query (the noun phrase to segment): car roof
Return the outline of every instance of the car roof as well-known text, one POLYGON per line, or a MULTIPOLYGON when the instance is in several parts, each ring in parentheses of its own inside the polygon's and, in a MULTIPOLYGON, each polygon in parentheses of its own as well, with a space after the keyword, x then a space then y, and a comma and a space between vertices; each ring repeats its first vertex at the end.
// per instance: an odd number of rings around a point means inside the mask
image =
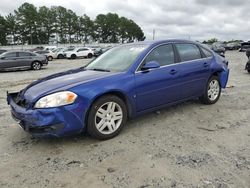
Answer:
POLYGON ((163 43, 178 42, 188 43, 201 44, 199 43, 191 40, 181 39, 168 39, 164 40, 157 40, 153 41, 151 40, 147 41, 143 41, 132 43, 127 43, 127 45, 132 44, 138 44, 153 45, 157 45, 163 43))

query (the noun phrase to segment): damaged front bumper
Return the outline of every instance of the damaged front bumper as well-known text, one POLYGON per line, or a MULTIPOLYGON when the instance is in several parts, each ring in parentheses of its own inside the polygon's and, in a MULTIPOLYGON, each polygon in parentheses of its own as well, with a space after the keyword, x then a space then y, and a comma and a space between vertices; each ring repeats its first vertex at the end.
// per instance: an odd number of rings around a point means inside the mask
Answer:
POLYGON ((17 104, 16 100, 18 93, 7 93, 7 101, 11 108, 11 112, 13 119, 17 121, 22 128, 27 132, 31 134, 36 137, 41 137, 54 136, 58 137, 71 135, 76 134, 82 132, 84 125, 84 111, 82 111, 78 104, 75 104, 59 107, 43 109, 38 109, 28 108, 24 106, 26 105, 17 104))

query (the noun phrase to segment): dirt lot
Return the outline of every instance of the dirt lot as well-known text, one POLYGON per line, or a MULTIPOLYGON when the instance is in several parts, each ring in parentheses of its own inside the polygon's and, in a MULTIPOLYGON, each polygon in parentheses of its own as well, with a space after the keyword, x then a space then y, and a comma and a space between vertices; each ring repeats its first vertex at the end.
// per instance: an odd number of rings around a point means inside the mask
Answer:
POLYGON ((24 71, 0 73, 0 183, 0 187, 103 187, 141 188, 156 187, 189 187, 220 188, 235 187, 239 188, 250 187, 250 76, 243 69, 247 60, 244 53, 236 52, 227 52, 226 56, 230 62, 231 73, 228 86, 232 86, 223 91, 221 98, 217 104, 210 106, 203 105, 196 101, 191 101, 165 109, 159 112, 145 115, 130 121, 119 136, 111 140, 101 142, 84 136, 60 139, 35 139, 24 132, 10 116, 9 108, 6 103, 6 90, 15 91, 19 90, 35 79, 57 72, 81 66, 88 61, 83 59, 74 61, 64 60, 52 61, 49 66, 39 71, 24 71))

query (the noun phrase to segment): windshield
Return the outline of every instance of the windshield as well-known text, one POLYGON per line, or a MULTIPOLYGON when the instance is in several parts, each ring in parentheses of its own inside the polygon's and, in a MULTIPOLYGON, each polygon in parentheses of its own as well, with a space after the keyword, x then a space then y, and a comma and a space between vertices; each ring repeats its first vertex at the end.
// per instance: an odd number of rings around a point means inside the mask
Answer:
POLYGON ((114 71, 120 72, 122 71, 126 71, 134 62, 140 53, 148 47, 148 45, 138 44, 136 45, 125 45, 113 48, 94 60, 88 65, 86 67, 87 70, 95 70, 114 71))

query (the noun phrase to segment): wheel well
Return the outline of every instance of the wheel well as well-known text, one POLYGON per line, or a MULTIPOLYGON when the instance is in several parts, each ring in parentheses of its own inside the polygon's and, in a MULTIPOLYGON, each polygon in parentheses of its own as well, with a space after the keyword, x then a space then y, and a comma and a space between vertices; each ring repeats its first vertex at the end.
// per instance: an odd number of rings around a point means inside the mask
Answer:
POLYGON ((213 76, 215 76, 219 77, 219 74, 222 72, 218 71, 216 72, 215 73, 214 71, 213 76))
POLYGON ((130 104, 126 96, 122 93, 118 91, 110 91, 112 92, 108 92, 101 95, 95 98, 92 102, 86 114, 85 118, 85 122, 87 122, 87 119, 90 109, 94 103, 96 101, 100 98, 107 95, 113 95, 118 97, 123 101, 124 101, 125 104, 127 109, 128 115, 128 117, 130 117, 132 112, 130 104))
POLYGON ((38 60, 36 60, 32 62, 31 65, 36 62, 41 63, 39 64, 43 64, 38 60))

